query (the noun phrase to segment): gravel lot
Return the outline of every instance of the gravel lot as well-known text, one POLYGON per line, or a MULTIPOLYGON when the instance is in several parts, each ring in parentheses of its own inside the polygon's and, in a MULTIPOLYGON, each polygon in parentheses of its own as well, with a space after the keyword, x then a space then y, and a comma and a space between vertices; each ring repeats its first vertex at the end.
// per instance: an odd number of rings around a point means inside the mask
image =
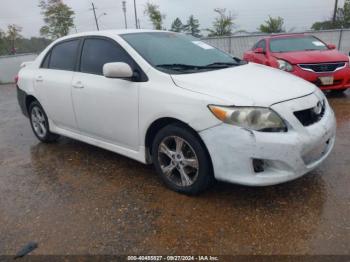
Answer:
POLYGON ((336 146, 332 154, 321 167, 301 179, 282 185, 264 188, 251 188, 221 183, 199 197, 189 197, 177 194, 165 188, 158 179, 153 168, 118 155, 68 138, 61 138, 57 144, 41 144, 33 135, 28 121, 21 113, 17 104, 15 87, 11 85, 1 85, 0 93, 0 255, 14 255, 20 247, 31 241, 39 242, 39 247, 32 254, 174 254, 178 255, 268 254, 350 254, 350 90, 345 96, 328 96, 337 115, 338 129, 336 146))

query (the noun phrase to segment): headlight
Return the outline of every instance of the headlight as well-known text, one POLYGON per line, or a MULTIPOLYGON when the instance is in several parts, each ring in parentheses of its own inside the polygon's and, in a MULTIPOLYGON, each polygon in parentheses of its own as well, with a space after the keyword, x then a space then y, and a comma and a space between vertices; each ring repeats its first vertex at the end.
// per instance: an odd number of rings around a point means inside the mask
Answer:
POLYGON ((350 66, 350 55, 349 57, 349 68, 350 66))
POLYGON ((293 66, 291 64, 284 60, 277 60, 280 71, 281 70, 289 72, 293 71, 293 66))
POLYGON ((223 106, 209 105, 209 108, 214 115, 219 119, 225 123, 257 131, 268 132, 287 132, 287 127, 282 118, 276 113, 272 110, 268 108, 252 107, 227 107, 223 106))

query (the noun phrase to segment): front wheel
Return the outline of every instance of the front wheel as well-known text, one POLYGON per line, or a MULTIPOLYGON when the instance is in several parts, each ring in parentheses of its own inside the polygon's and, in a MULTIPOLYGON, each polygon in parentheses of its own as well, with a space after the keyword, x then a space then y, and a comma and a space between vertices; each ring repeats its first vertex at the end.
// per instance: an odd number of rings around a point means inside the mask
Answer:
POLYGON ((36 137, 41 141, 45 143, 49 143, 53 142, 57 140, 59 136, 50 132, 49 127, 49 122, 46 114, 44 110, 38 101, 35 101, 30 104, 29 109, 29 117, 32 129, 36 137))
POLYGON ((208 188, 214 180, 211 165, 211 160, 204 145, 193 131, 181 125, 169 125, 159 131, 154 140, 152 148, 152 159, 157 172, 165 184, 171 189, 177 192, 190 195, 194 195, 208 188))

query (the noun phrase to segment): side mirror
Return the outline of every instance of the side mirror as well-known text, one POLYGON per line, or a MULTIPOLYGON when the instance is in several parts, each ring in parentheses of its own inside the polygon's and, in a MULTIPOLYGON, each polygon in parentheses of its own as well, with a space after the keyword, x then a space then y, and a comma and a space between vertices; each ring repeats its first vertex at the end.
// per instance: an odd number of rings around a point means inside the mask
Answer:
POLYGON ((103 75, 108 78, 129 78, 133 77, 133 71, 131 67, 127 63, 121 62, 115 62, 111 63, 108 63, 104 64, 103 69, 103 75))
POLYGON ((259 54, 265 54, 265 52, 263 48, 257 48, 253 50, 254 53, 259 54))
POLYGON ((329 44, 327 45, 329 49, 333 50, 337 48, 336 45, 332 44, 329 44))

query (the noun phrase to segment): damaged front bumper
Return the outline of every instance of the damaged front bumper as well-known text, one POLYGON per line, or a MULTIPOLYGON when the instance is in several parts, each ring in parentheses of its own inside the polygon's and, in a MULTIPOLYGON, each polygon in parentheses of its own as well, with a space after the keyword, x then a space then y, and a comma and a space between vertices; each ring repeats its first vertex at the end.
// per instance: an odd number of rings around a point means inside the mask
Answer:
POLYGON ((282 133, 277 133, 257 132, 230 125, 224 124, 202 131, 200 135, 206 145, 211 157, 216 179, 227 182, 253 186, 265 186, 277 184, 293 180, 304 175, 312 170, 322 163, 329 155, 334 145, 335 140, 336 126, 334 114, 327 101, 324 114, 320 121, 309 126, 303 126, 293 113, 294 111, 308 108, 320 100, 320 94, 313 94, 306 97, 277 104, 271 107, 285 119, 289 128, 288 132, 282 133))

